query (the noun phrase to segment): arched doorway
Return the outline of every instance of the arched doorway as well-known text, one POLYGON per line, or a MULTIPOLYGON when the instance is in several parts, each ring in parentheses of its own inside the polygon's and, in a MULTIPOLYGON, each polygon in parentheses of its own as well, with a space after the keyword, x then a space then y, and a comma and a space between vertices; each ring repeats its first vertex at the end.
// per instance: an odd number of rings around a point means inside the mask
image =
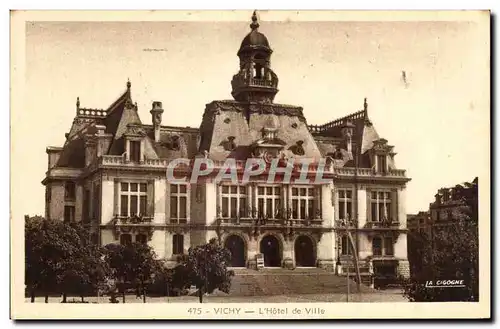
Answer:
POLYGON ((228 249, 231 253, 231 265, 229 266, 236 267, 245 267, 246 263, 245 244, 243 240, 240 236, 236 235, 230 235, 225 241, 224 245, 226 249, 228 249))
POLYGON ((295 261, 297 267, 314 267, 316 264, 316 259, 313 242, 311 238, 304 235, 300 235, 295 241, 294 249, 295 253, 295 261))
POLYGON ((261 240, 260 245, 260 251, 264 256, 264 267, 281 267, 281 254, 280 245, 278 240, 275 236, 271 235, 267 235, 261 240))

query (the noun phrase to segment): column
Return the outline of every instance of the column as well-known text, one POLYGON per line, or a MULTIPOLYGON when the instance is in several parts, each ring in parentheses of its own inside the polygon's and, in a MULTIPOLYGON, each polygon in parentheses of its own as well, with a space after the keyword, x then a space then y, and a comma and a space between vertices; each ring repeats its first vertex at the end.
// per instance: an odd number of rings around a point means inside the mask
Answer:
POLYGON ((166 246, 165 242, 166 242, 165 230, 155 229, 152 236, 150 241, 148 243, 152 248, 158 257, 161 258, 169 257, 171 254, 171 249, 169 254, 167 251, 165 247, 166 246))
POLYGON ((404 186, 397 189, 397 199, 396 201, 398 205, 397 210, 398 208, 398 219, 400 224, 400 228, 402 229, 406 229, 407 227, 406 203, 406 187, 404 186))
POLYGON ((334 268, 334 253, 333 255, 335 240, 335 234, 332 230, 331 232, 324 232, 321 237, 320 241, 318 242, 317 249, 318 267, 324 268, 333 272, 334 268))
POLYGON ((332 204, 332 193, 334 193, 333 188, 333 184, 326 184, 321 186, 321 199, 322 211, 323 227, 334 227, 335 212, 335 208, 332 204))
POLYGON ((125 148, 126 156, 126 160, 127 162, 130 161, 130 140, 128 139, 126 139, 126 150, 125 148))
POLYGON ((145 143, 144 139, 141 139, 140 144, 140 162, 143 162, 145 160, 144 157, 145 152, 144 151, 145 147, 145 143))
MULTIPOLYGON (((101 219, 100 224, 106 224, 112 219, 114 214, 115 186, 114 180, 110 179, 103 179, 101 183, 101 190, 102 188, 101 195, 101 219)), ((93 195, 92 197, 93 201, 94 199, 93 195)))
POLYGON ((254 196, 253 198, 254 189, 254 185, 251 183, 246 186, 248 186, 247 195, 248 200, 247 201, 247 205, 248 213, 251 214, 244 217, 248 217, 247 216, 251 218, 252 216, 253 204, 254 196))
POLYGON ((193 186, 189 183, 187 183, 186 186, 186 208, 186 222, 189 223, 191 222, 191 196, 192 190, 191 186, 193 186))
POLYGON ((367 193, 365 189, 358 189, 357 197, 358 217, 358 228, 362 228, 366 225, 367 219, 367 193))
POLYGON ((222 187, 220 183, 216 185, 217 195, 216 201, 217 199, 216 205, 217 211, 219 211, 221 212, 216 215, 221 216, 222 214, 222 187))
POLYGON ((83 186, 79 184, 76 184, 75 189, 75 222, 79 222, 84 218, 83 213, 83 186))
POLYGON ((153 192, 154 200, 154 224, 166 224, 166 211, 165 207, 166 203, 165 197, 166 193, 166 178, 162 178, 154 180, 154 194, 153 192))
POLYGON ((285 268, 292 269, 296 265, 294 252, 293 248, 294 244, 294 241, 292 240, 285 239, 283 242, 283 256, 282 254, 283 260, 283 267, 285 268))
POLYGON ((259 250, 259 246, 257 242, 257 239, 250 237, 247 247, 247 258, 248 268, 255 269, 256 269, 257 266, 255 256, 260 252, 259 250))

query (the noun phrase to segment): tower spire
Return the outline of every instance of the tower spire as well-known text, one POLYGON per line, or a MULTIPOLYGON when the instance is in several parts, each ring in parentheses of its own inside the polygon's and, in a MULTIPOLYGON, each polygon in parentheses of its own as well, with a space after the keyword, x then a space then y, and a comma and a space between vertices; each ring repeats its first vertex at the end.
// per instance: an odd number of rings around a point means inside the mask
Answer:
POLYGON ((127 89, 128 90, 130 90, 131 86, 131 84, 130 79, 127 79, 127 85, 126 83, 127 89))
POLYGON ((253 13, 251 20, 252 18, 252 24, 251 22, 250 26, 252 30, 253 31, 258 29, 260 25, 259 25, 257 16, 256 11, 255 9, 253 13))
POLYGON ((364 111, 366 112, 368 108, 367 98, 365 96, 364 101, 364 111))

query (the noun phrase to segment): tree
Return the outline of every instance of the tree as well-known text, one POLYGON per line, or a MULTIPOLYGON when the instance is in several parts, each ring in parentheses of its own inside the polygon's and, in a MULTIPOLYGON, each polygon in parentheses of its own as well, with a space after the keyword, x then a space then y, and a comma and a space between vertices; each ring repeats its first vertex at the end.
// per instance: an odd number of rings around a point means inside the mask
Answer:
POLYGON ((410 301, 479 301, 479 267, 478 261, 479 255, 478 246, 479 242, 478 235, 477 200, 477 179, 471 184, 460 191, 463 205, 453 209, 451 221, 442 227, 433 227, 430 235, 426 233, 412 234, 412 240, 419 241, 421 262, 413 268, 412 278, 404 284, 405 294, 410 301), (429 280, 464 280, 465 288, 425 288, 425 282, 429 280))
POLYGON ((76 252, 71 259, 66 260, 65 269, 62 275, 61 285, 63 292, 64 303, 66 294, 71 293, 80 296, 83 303, 85 296, 97 292, 101 284, 106 281, 110 274, 110 268, 104 260, 103 248, 97 245, 90 243, 90 236, 89 232, 84 226, 79 223, 70 223, 68 229, 75 231, 79 238, 70 242, 74 244, 76 252))
POLYGON ((112 277, 119 283, 121 290, 124 304, 125 302, 125 294, 127 287, 135 286, 138 292, 142 292, 144 304, 146 301, 146 290, 148 285, 151 284, 152 277, 159 271, 161 266, 160 262, 156 260, 156 255, 150 246, 140 243, 133 243, 128 245, 110 244, 105 247, 105 259, 111 269, 112 277))
POLYGON ((33 303, 36 290, 44 293, 47 303, 49 293, 62 293, 64 303, 68 293, 74 293, 82 297, 82 302, 88 293, 96 290, 99 283, 106 279, 108 270, 102 256, 102 250, 97 246, 90 244, 88 240, 89 236, 88 231, 78 223, 66 223, 56 220, 47 220, 42 217, 36 216, 25 221, 25 251, 26 271, 25 280, 33 303))
POLYGON ((48 301, 48 294, 54 292, 60 292, 60 285, 68 274, 68 270, 74 259, 78 255, 80 238, 77 232, 68 225, 60 221, 55 220, 45 219, 42 217, 36 216, 31 218, 27 218, 25 222, 25 283, 30 292, 32 302, 34 302, 34 298, 36 291, 44 292, 46 304, 48 301))
POLYGON ((212 293, 216 288, 229 294, 231 282, 231 277, 234 276, 234 272, 227 269, 227 265, 230 261, 231 257, 230 251, 220 245, 215 238, 209 241, 209 243, 189 249, 187 257, 181 259, 181 266, 176 269, 181 273, 187 273, 187 279, 185 282, 185 286, 194 285, 198 290, 199 302, 203 303, 203 295, 206 293, 212 293))

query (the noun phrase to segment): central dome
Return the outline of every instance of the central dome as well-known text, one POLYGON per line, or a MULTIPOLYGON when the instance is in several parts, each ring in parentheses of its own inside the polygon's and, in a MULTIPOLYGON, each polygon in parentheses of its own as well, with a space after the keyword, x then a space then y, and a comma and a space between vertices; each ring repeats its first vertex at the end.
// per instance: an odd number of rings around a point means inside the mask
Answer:
POLYGON ((266 36, 256 30, 254 30, 248 34, 243 40, 241 44, 240 50, 246 47, 263 47, 270 48, 269 43, 266 36))
POLYGON ((273 52, 271 51, 269 43, 267 37, 263 34, 258 31, 259 25, 257 18, 255 10, 252 16, 252 22, 250 26, 252 30, 243 40, 241 44, 240 48, 237 55, 245 51, 250 51, 260 49, 264 50, 269 53, 273 52))

